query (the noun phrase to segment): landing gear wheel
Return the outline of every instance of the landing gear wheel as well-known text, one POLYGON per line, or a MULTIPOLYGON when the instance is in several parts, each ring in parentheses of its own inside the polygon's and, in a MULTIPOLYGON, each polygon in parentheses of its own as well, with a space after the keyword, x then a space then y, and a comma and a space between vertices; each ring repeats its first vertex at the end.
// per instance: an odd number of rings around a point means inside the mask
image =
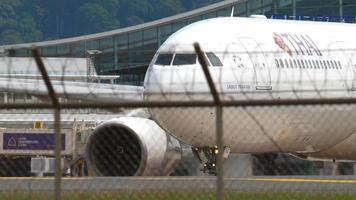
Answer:
MULTIPOLYGON (((199 160, 202 164, 202 168, 201 171, 213 175, 217 175, 216 163, 217 161, 218 150, 217 146, 213 147, 206 147, 196 148, 192 148, 194 154, 199 160)), ((230 152, 230 149, 227 147, 224 148, 224 153, 223 155, 224 159, 227 159, 230 152)))

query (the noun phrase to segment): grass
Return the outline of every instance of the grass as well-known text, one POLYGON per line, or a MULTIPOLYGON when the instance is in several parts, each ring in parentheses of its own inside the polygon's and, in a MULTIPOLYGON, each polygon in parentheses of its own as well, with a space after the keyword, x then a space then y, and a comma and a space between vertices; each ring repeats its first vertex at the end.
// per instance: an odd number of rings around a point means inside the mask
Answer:
MULTIPOLYGON (((90 192, 82 192, 74 193, 74 192, 62 194, 62 199, 65 200, 135 200, 206 200, 214 200, 216 195, 212 192, 186 192, 182 191, 170 192, 161 192, 157 191, 153 192, 134 192, 130 193, 126 191, 122 193, 118 192, 102 192, 98 193, 90 192)), ((313 194, 309 193, 300 193, 296 192, 284 193, 262 193, 232 192, 227 192, 225 195, 225 199, 230 200, 296 200, 356 200, 356 194, 346 194, 324 193, 317 193, 313 194)), ((8 193, 0 195, 0 200, 50 200, 54 199, 51 193, 31 193, 27 194, 17 193, 8 193)))

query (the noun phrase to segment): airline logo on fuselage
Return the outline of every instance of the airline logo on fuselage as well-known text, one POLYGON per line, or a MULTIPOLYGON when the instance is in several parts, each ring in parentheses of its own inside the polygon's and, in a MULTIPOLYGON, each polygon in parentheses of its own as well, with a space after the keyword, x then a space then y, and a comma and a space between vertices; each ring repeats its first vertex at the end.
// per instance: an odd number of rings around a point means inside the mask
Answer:
POLYGON ((298 55, 305 55, 314 56, 312 55, 322 56, 321 52, 314 41, 313 41, 309 35, 305 34, 294 34, 284 33, 276 34, 278 33, 273 33, 273 38, 275 42, 280 48, 291 56, 293 56, 293 54, 298 55))

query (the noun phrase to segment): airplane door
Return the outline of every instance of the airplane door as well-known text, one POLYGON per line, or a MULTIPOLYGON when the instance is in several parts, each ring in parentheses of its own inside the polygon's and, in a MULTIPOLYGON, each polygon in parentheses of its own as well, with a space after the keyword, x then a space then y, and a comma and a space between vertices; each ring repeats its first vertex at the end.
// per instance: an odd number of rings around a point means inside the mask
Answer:
POLYGON ((265 56, 260 46, 256 41, 255 39, 251 38, 239 38, 239 40, 245 49, 249 56, 255 71, 256 83, 256 90, 272 90, 270 73, 265 56))

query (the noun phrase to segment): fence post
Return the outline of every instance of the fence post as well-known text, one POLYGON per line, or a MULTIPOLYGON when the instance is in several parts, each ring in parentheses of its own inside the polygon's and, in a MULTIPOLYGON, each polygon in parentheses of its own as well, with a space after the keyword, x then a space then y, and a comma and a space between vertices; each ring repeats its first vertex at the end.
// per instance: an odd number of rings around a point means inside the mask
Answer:
POLYGON ((201 49, 199 44, 198 43, 194 43, 194 47, 198 57, 199 62, 201 65, 209 86, 214 102, 216 114, 215 118, 216 120, 216 143, 218 148, 217 163, 217 178, 216 195, 216 199, 219 200, 223 200, 224 198, 224 188, 223 155, 224 148, 223 135, 223 106, 218 93, 211 76, 206 61, 204 54, 201 49))
POLYGON ((37 48, 36 46, 32 46, 32 54, 35 59, 38 68, 41 73, 42 77, 43 80, 47 88, 52 104, 54 111, 54 132, 55 130, 54 137, 55 147, 54 151, 55 157, 55 177, 54 181, 55 187, 55 200, 60 200, 61 198, 61 133, 60 116, 60 112, 61 108, 56 94, 50 80, 46 69, 43 63, 37 48))

